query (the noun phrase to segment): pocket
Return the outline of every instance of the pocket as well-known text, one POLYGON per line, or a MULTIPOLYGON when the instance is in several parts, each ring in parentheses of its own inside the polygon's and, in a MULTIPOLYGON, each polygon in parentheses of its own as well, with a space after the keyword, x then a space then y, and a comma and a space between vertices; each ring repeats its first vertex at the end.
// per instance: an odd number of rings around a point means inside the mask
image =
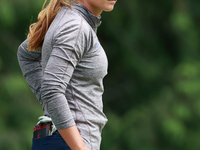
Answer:
POLYGON ((32 150, 71 150, 64 140, 63 139, 58 132, 57 130, 53 135, 49 136, 47 136, 40 138, 33 138, 32 143, 32 150))

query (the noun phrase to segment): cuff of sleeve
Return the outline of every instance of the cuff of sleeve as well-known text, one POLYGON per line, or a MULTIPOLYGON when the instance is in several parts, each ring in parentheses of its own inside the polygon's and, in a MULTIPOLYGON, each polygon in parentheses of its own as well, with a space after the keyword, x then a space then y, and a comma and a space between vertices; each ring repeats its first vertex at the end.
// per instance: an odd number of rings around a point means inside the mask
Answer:
POLYGON ((73 119, 72 119, 70 120, 69 120, 66 122, 58 124, 55 124, 56 127, 59 131, 59 129, 63 129, 71 127, 75 125, 76 125, 73 119))

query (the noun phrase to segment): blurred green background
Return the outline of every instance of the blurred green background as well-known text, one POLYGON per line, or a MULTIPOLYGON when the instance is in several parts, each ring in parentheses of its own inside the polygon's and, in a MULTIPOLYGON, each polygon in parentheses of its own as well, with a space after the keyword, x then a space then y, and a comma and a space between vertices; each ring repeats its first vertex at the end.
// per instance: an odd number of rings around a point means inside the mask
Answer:
MULTIPOLYGON (((200 41, 200 1, 198 0, 134 0, 119 0, 117 3, 113 12, 102 14, 102 24, 98 31, 99 39, 108 56, 109 62, 109 72, 104 81, 105 88, 104 101, 104 110, 109 120, 103 131, 103 137, 101 150, 200 150, 200 41)), ((41 107, 23 78, 18 64, 16 55, 18 46, 26 37, 30 23, 35 21, 44 1, 40 0, 0 0, 0 150, 27 150, 31 149, 32 132, 37 119, 42 113, 41 107)))

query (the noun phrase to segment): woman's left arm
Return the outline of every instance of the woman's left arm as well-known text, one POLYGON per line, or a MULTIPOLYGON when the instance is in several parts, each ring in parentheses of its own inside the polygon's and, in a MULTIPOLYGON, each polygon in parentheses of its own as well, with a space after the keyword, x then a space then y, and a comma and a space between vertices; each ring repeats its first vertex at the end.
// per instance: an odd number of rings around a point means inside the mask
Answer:
POLYGON ((41 58, 41 52, 40 50, 36 51, 28 51, 27 48, 28 48, 27 45, 29 39, 27 39, 19 46, 17 54, 18 61, 23 75, 26 81, 33 92, 39 101, 42 106, 43 104, 43 103, 41 99, 40 88, 41 90, 42 75, 41 58))

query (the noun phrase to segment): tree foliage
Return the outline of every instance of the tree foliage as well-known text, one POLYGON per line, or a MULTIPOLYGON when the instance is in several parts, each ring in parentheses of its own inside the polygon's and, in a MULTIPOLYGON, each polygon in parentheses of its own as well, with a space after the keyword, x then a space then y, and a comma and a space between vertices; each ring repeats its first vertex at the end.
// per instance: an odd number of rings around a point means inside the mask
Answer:
MULTIPOLYGON (((102 15, 102 24, 98 31, 99 39, 107 54, 109 62, 109 72, 104 81, 105 93, 103 97, 104 103, 104 110, 109 120, 103 131, 102 150, 162 150, 199 150, 200 126, 200 53, 200 13, 199 9, 200 5, 200 1, 196 0, 169 0, 151 1, 127 0, 125 1, 118 1, 113 12, 109 13, 105 12, 102 15)), ((37 119, 42 113, 41 107, 27 85, 23 77, 19 68, 16 55, 17 49, 20 44, 26 37, 29 24, 35 21, 38 13, 41 9, 43 1, 37 0, 33 1, 17 0, 0 0, 0 43, 1 47, 0 54, 0 144, 0 150, 25 150, 30 149, 31 145, 32 131, 37 119)))

